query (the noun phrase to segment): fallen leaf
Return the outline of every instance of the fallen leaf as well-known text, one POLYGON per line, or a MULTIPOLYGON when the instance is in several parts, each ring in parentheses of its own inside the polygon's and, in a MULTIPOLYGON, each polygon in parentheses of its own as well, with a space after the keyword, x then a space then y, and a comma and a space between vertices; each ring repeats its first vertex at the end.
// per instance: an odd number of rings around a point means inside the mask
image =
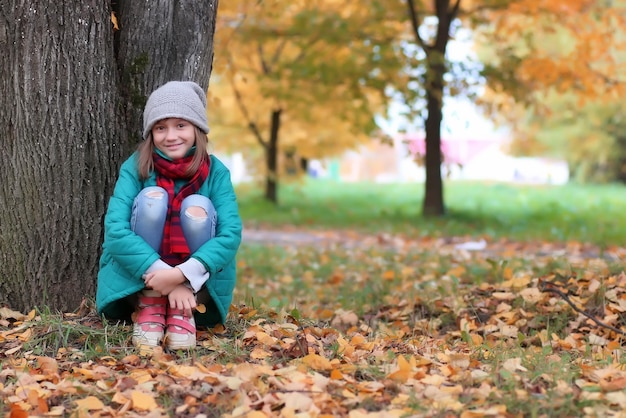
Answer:
POLYGON ((149 411, 158 408, 158 406, 153 396, 149 394, 135 390, 131 392, 132 408, 139 411, 149 411))
POLYGON ((100 410, 104 408, 104 403, 94 396, 88 396, 87 398, 81 399, 75 401, 79 409, 82 409, 90 411, 95 410, 100 410))
POLYGON ((309 354, 302 358, 302 362, 309 367, 314 370, 332 370, 332 366, 329 360, 317 354, 309 354))

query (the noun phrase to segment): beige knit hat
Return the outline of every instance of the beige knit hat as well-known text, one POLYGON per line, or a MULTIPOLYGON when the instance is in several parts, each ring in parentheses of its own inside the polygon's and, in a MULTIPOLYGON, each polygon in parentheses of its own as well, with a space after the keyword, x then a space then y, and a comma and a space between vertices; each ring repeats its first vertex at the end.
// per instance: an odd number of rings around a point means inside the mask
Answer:
POLYGON ((170 81, 152 92, 148 99, 144 110, 143 121, 143 138, 146 138, 154 125, 157 121, 167 118, 180 118, 190 121, 205 133, 209 132, 208 122, 206 112, 206 93, 199 85, 194 82, 188 81, 170 81))

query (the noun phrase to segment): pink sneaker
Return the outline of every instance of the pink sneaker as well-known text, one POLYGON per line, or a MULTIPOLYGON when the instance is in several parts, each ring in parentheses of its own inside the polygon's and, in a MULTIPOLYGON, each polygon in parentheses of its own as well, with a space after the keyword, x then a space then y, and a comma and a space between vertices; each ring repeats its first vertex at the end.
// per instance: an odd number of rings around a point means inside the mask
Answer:
POLYGON ((160 345, 163 339, 164 334, 167 299, 168 298, 153 290, 143 290, 139 295, 138 314, 134 324, 132 341, 135 346, 139 347, 144 346, 155 347, 160 345))
POLYGON ((168 310, 166 322, 167 326, 166 341, 166 347, 172 350, 183 349, 189 349, 195 347, 196 343, 196 328, 193 316, 187 318, 180 309, 173 309, 168 306, 168 310))

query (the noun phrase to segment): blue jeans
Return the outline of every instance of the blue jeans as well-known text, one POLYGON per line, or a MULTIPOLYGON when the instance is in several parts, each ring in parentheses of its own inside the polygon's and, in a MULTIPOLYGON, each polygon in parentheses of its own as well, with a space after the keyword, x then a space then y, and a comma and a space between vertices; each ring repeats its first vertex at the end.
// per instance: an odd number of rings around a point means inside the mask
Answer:
MULTIPOLYGON (((164 188, 157 186, 150 186, 141 190, 134 201, 131 214, 131 229, 140 236, 156 251, 160 250, 168 207, 168 197, 167 192, 164 188)), ((211 201, 205 196, 194 194, 186 197, 182 203, 180 217, 182 230, 191 254, 207 241, 215 236, 217 213, 211 201), (200 207, 207 213, 206 217, 195 217, 188 212, 189 207, 200 207)))

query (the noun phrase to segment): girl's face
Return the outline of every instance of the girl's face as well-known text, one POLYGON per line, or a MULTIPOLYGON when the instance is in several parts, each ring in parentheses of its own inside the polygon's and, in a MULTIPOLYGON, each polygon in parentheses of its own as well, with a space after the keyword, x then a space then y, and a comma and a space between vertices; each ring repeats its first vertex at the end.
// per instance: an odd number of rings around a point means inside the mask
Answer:
POLYGON ((178 118, 167 118, 159 121, 152 127, 152 136, 155 147, 159 150, 166 156, 172 160, 176 160, 185 157, 195 144, 195 126, 190 122, 186 120, 178 118))

